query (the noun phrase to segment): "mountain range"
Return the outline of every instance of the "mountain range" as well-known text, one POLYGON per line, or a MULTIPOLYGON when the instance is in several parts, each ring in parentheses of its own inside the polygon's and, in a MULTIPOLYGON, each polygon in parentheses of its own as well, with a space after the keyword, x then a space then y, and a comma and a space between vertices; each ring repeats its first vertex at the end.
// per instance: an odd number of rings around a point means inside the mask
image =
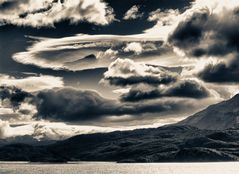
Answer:
POLYGON ((118 131, 110 133, 102 133, 79 135, 73 137, 66 140, 44 144, 30 143, 25 143, 22 141, 13 141, 9 144, 3 143, 0 148, 0 161, 21 161, 44 162, 56 162, 79 161, 105 161, 128 162, 180 162, 225 161, 235 161, 239 160, 239 95, 237 95, 229 100, 210 106, 204 110, 197 113, 178 123, 157 128, 147 129, 140 129, 132 131, 118 131))

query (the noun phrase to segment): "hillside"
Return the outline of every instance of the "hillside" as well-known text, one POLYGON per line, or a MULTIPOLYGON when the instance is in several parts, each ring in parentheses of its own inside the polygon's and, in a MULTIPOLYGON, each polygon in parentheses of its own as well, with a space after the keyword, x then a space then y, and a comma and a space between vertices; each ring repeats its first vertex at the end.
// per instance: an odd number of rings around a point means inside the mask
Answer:
POLYGON ((64 141, 61 141, 51 145, 39 146, 35 146, 23 144, 15 144, 4 146, 0 148, 0 161, 22 161, 45 162, 87 161, 105 161, 128 162, 187 162, 210 161, 237 161, 239 158, 239 130, 213 131, 202 130, 188 126, 169 126, 155 129, 143 129, 132 131, 117 132, 102 134, 81 135, 73 137, 64 141))
POLYGON ((235 128, 239 126, 239 94, 229 100, 213 105, 210 106, 204 110, 195 114, 180 122, 176 125, 188 125, 196 127, 202 129, 218 130, 222 130, 230 128, 235 128))

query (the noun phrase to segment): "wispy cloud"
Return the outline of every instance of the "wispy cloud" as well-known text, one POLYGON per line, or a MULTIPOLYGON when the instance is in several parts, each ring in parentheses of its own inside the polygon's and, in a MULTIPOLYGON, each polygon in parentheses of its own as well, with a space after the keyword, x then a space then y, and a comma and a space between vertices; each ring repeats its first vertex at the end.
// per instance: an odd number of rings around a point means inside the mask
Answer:
POLYGON ((60 77, 50 76, 46 75, 32 76, 24 78, 15 78, 15 77, 3 74, 0 74, 0 86, 14 86, 22 89, 29 92, 39 91, 45 89, 51 89, 57 87, 62 87, 64 86, 63 79, 60 77))
POLYGON ((79 70, 99 68, 100 67, 106 67, 113 61, 117 58, 120 57, 144 58, 156 56, 158 57, 162 53, 168 52, 171 50, 168 48, 163 46, 159 38, 154 38, 148 37, 144 34, 124 36, 116 35, 90 35, 80 34, 75 36, 59 38, 40 38, 30 37, 35 40, 32 46, 28 47, 26 51, 17 53, 13 55, 13 59, 18 62, 24 64, 32 64, 40 67, 47 68, 51 68, 56 70, 63 69, 75 71, 79 70), (91 55, 91 59, 89 59, 89 55, 91 55))

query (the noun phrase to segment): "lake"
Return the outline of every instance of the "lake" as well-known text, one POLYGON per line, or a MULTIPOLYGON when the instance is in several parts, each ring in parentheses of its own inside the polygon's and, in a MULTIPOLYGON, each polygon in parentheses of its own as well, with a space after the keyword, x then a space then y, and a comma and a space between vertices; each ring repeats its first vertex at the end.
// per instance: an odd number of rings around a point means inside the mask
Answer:
POLYGON ((26 163, 0 163, 0 174, 235 174, 239 173, 239 162, 223 162, 221 163, 161 163, 139 164, 128 164, 106 163, 83 163, 61 164, 48 164, 26 163))

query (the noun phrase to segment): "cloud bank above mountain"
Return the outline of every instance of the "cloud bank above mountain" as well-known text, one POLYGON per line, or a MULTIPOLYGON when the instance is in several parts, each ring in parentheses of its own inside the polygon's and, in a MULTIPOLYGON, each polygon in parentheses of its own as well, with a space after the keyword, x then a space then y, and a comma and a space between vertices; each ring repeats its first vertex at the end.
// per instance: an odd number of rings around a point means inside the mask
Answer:
POLYGON ((0 66, 0 117, 3 137, 14 136, 14 125, 25 130, 22 134, 31 135, 39 131, 38 135, 46 134, 50 137, 60 137, 61 132, 65 136, 82 132, 92 132, 96 126, 98 130, 106 131, 124 127, 155 124, 172 123, 210 105, 229 98, 238 93, 239 71, 239 23, 239 5, 237 0, 208 0, 181 0, 176 2, 172 0, 151 0, 147 1, 135 0, 120 1, 106 0, 38 0, 0 0, 0 55, 1 59, 0 66), (79 126, 88 126, 89 131, 83 131, 79 126), (66 131, 59 130, 60 124, 66 131))

